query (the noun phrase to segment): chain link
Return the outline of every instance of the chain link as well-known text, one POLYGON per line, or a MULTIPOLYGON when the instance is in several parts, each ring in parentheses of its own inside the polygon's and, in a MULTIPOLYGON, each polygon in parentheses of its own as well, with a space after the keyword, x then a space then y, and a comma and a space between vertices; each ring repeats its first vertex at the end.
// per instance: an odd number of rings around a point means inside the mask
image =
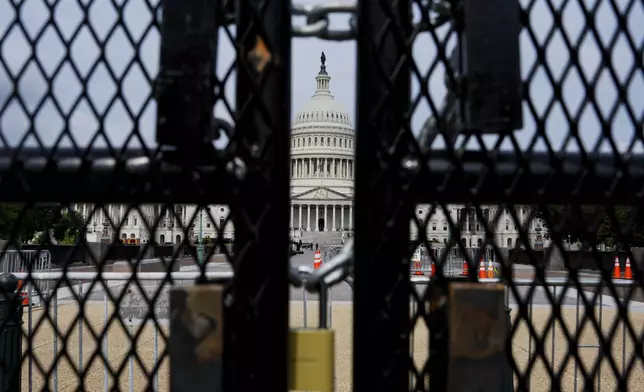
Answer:
POLYGON ((306 16, 306 24, 292 27, 292 33, 294 37, 315 37, 326 40, 337 41, 351 40, 356 38, 357 24, 356 18, 357 8, 357 1, 345 1, 341 2, 331 2, 313 5, 292 3, 292 12, 293 16, 306 16), (347 29, 332 29, 330 26, 330 16, 333 14, 350 14, 349 25, 347 29))
MULTIPOLYGON (((292 3, 292 16, 306 16, 306 24, 292 27, 292 35, 295 37, 314 37, 325 40, 338 41, 352 40, 356 38, 357 26, 357 1, 353 0, 339 2, 337 1, 313 5, 292 3), (348 26, 346 29, 332 29, 330 26, 330 17, 335 14, 350 14, 348 26)), ((425 31, 437 28, 451 21, 453 17, 449 0, 433 1, 429 6, 422 7, 427 13, 415 25, 415 29, 419 31, 425 31)))
MULTIPOLYGON (((291 12, 293 16, 306 16, 306 23, 292 26, 292 37, 313 37, 325 40, 336 41, 344 41, 356 39, 357 33, 357 0, 346 0, 344 1, 332 1, 319 4, 301 4, 293 2, 291 6, 291 12), (331 16, 341 14, 349 15, 348 26, 344 29, 335 29, 330 26, 331 16)), ((416 23, 415 28, 420 31, 426 31, 449 22, 452 18, 449 0, 431 2, 428 13, 416 23), (429 16, 430 12, 434 16, 429 16)), ((235 12, 230 10, 223 16, 223 24, 235 24, 235 12)), ((230 5, 234 4, 231 0, 230 5)))

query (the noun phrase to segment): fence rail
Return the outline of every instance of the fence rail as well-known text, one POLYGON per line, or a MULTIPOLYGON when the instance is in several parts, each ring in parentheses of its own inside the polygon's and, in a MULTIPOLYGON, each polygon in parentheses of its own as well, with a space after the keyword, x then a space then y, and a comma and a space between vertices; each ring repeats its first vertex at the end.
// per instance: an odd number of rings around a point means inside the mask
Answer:
MULTIPOLYGON (((91 325, 101 324, 107 329, 113 318, 112 299, 104 289, 89 291, 87 286, 100 276, 114 296, 118 296, 119 291, 136 287, 135 281, 144 285, 152 282, 156 291, 159 287, 186 284, 204 276, 210 279, 229 279, 233 277, 233 272, 192 271, 166 273, 160 272, 110 273, 88 272, 43 272, 15 274, 17 278, 37 281, 57 281, 65 276, 72 285, 53 292, 46 298, 44 311, 48 312, 53 323, 62 322, 60 315, 63 306, 77 304, 75 296, 79 297, 79 306, 88 307, 81 313, 79 309, 74 333, 77 337, 78 350, 76 363, 81 372, 87 364, 85 345, 91 347, 100 345, 101 355, 108 359, 111 342, 109 333, 105 333, 101 339, 89 329, 91 325), (98 307, 101 311, 89 310, 98 307), (61 290, 69 290, 66 294, 61 290)), ((167 332, 162 329, 168 325, 167 320, 154 317, 149 311, 140 318, 121 317, 131 340, 140 333, 140 328, 151 327, 152 363, 146 364, 158 370, 151 374, 153 383, 150 387, 153 391, 165 390, 159 380, 166 379, 158 362, 168 359, 163 349, 167 342, 167 332)), ((562 292, 562 288, 571 286, 568 278, 547 278, 543 281, 532 279, 512 279, 513 288, 528 288, 535 287, 550 291, 556 299, 562 292)), ((581 289, 574 294, 576 318, 576 326, 580 321, 580 310, 587 309, 582 298, 584 289, 596 290, 604 287, 605 282, 599 278, 579 278, 572 286, 581 289)), ((41 340, 42 328, 34 329, 34 325, 40 325, 43 309, 29 306, 25 316, 24 333, 28 341, 41 340)), ((27 366, 27 388, 29 392, 39 389, 44 381, 39 379, 35 367, 38 351, 28 351, 24 353, 27 366)), ((126 377, 125 385, 129 391, 140 390, 141 386, 135 388, 135 368, 139 368, 140 357, 134 347, 127 356, 126 377)), ((302 314, 304 327, 311 326, 308 318, 310 295, 303 284, 302 314)), ((54 331, 49 339, 54 352, 58 352, 60 343, 72 335, 71 328, 64 337, 54 331)), ((103 390, 108 391, 114 381, 108 363, 103 364, 103 390)), ((56 392, 62 389, 59 374, 59 363, 53 369, 50 389, 56 392)), ((418 288, 432 284, 432 280, 425 276, 412 276, 411 283, 418 288)), ((611 283, 623 291, 636 286, 632 280, 614 279, 611 283)), ((607 304, 601 294, 596 305, 600 324, 607 304)), ((329 292, 328 313, 328 327, 333 329, 333 295, 329 292)), ((556 357, 556 330, 550 337, 549 354, 551 359, 556 357)), ((528 307, 529 320, 532 324, 533 309, 532 299, 519 302, 528 307)), ((580 366, 589 365, 575 362, 574 367, 575 378, 573 390, 578 391, 577 373, 580 366)), ((601 348, 601 342, 594 344, 578 344, 579 349, 601 348)), ((419 340, 411 334, 411 356, 418 347, 419 340)), ((515 307, 510 301, 512 289, 507 288, 506 303, 509 307, 515 307)), ((626 325, 621 321, 621 340, 626 340, 626 325)), ((529 338, 528 353, 534 354, 534 339, 529 338)), ((501 279, 481 279, 481 283, 499 283, 501 279)), ((626 363, 626 349, 625 344, 621 353, 622 363, 626 363)), ((624 307, 623 301, 612 305, 619 308, 624 307)), ((416 302, 412 300, 412 313, 416 311, 416 302)), ((644 304, 636 304, 642 308, 636 310, 644 313, 644 304)), ((305 281, 309 273, 302 273, 301 278, 305 281)), ((601 381, 596 390, 601 390, 601 381)), ((68 381, 64 387, 70 386, 68 381)), ((598 375, 601 380, 601 370, 598 375)))

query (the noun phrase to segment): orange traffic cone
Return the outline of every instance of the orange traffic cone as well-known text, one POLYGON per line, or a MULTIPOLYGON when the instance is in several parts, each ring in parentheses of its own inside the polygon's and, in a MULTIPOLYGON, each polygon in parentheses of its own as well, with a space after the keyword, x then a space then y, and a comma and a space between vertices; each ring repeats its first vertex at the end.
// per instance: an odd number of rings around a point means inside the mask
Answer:
POLYGON ((491 260, 488 263, 487 274, 487 278, 494 278, 494 273, 493 264, 491 260))
MULTIPOLYGON (((28 306, 29 304, 29 297, 23 280, 18 280, 18 285, 16 290, 22 297, 22 305, 24 306, 28 306)), ((20 268, 19 272, 24 272, 24 270, 20 268)))
POLYGON ((420 260, 415 260, 414 263, 414 275, 423 275, 422 269, 421 266, 420 260))
POLYGON ((460 275, 464 276, 468 276, 469 274, 469 266, 466 260, 464 260, 463 263, 462 274, 460 275))
POLYGON ((621 273, 619 261, 618 257, 616 256, 614 260, 614 265, 612 278, 617 279, 621 278, 621 273))
POLYGON ((625 266, 624 279, 626 279, 631 280, 633 276, 632 277, 632 272, 631 265, 629 257, 627 257, 625 262, 625 266))
POLYGON ((319 250, 316 250, 314 254, 314 261, 313 266, 315 271, 321 267, 322 263, 321 255, 319 250))
POLYGON ((479 269, 478 278, 481 279, 485 279, 487 276, 484 259, 482 258, 481 257, 479 265, 479 269))

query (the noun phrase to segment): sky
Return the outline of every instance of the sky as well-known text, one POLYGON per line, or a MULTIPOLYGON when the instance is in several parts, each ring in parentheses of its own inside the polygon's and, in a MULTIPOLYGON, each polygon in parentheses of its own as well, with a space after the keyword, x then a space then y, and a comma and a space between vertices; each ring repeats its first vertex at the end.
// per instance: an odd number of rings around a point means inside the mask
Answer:
MULTIPOLYGON (((0 126, 1 144, 16 146, 22 143, 37 145, 30 128, 45 146, 72 144, 66 135, 59 141, 62 130, 67 129, 78 145, 104 146, 104 139, 93 140, 102 121, 111 145, 121 147, 134 128, 138 127, 146 145, 153 146, 156 111, 154 102, 150 100, 150 81, 156 74, 158 66, 159 33, 155 30, 146 29, 151 17, 144 0, 128 0, 123 12, 126 29, 112 27, 118 16, 110 0, 94 0, 85 15, 75 0, 59 0, 51 11, 45 4, 54 0, 23 0, 16 9, 17 0, 0 0, 0 126), (32 125, 21 106, 21 101, 29 113, 37 113, 32 125), (57 28, 65 41, 73 41, 68 51, 58 35, 57 28), (127 66, 137 51, 140 59, 132 66, 127 66), (138 50, 127 40, 126 30, 136 43, 138 50), (124 83, 114 83, 108 69, 124 83), (23 23, 24 31, 15 25, 16 17, 23 23), (85 93, 79 78, 88 81, 85 93), (46 79, 53 80, 50 90, 46 79), (80 24, 81 30, 72 37, 80 24), (129 112, 138 119, 134 122, 129 112)), ((564 42, 581 43, 578 53, 581 67, 566 74, 562 89, 562 99, 549 110, 545 124, 546 135, 555 150, 578 151, 576 143, 562 144, 570 130, 562 104, 574 116, 579 116, 578 130, 585 149, 594 149, 601 132, 601 117, 606 123, 621 152, 644 152, 642 134, 644 111, 644 70, 634 68, 635 56, 624 34, 611 41, 619 22, 610 6, 612 2, 623 12, 628 9, 625 18, 631 42, 637 46, 641 57, 644 38, 644 3, 638 0, 551 0, 556 9, 567 3, 561 12, 565 27, 552 37, 545 54, 548 67, 558 80, 571 56, 564 42), (595 20, 597 34, 580 35, 586 25, 581 6, 592 8, 601 1, 595 20), (601 76, 595 86, 595 105, 580 106, 586 97, 593 98, 583 87, 581 75, 592 80, 599 69, 601 76), (611 62, 619 84, 614 83, 608 69, 600 66, 611 62), (625 99, 614 108, 620 89, 625 99), (634 135, 637 141, 634 147, 630 145, 634 135), (603 57, 600 46, 607 48, 603 57), (635 116, 637 126, 629 116, 635 116)), ((313 95, 321 51, 326 54, 332 94, 346 107, 355 124, 356 80, 356 42, 332 42, 311 38, 297 38, 292 43, 292 118, 300 106, 313 95)), ((542 116, 554 91, 540 66, 529 84, 528 93, 536 109, 542 116)), ((530 11, 530 21, 537 40, 543 44, 553 23, 553 17, 545 0, 536 0, 530 11)), ((416 40, 413 50, 415 62, 422 72, 426 72, 436 53, 432 38, 426 33, 416 40)), ((537 52, 525 28, 520 35, 522 74, 526 75, 533 70, 537 52)), ((221 76, 227 71, 233 58, 232 46, 224 34, 220 34, 217 73, 221 76)), ((524 128, 516 133, 520 146, 524 148, 531 144, 536 128, 533 116, 524 104, 524 128)), ((443 69, 440 65, 430 77, 430 92, 435 102, 441 102, 445 94, 443 69)), ((421 102, 412 119, 412 129, 418 133, 430 113, 427 102, 421 102)), ((235 103, 234 74, 225 88, 228 102, 235 103)), ((340 15, 331 19, 331 27, 342 28, 348 25, 348 16, 340 15)), ((216 115, 228 120, 231 116, 220 102, 215 109, 216 115)), ((489 148, 496 142, 496 136, 488 136, 485 141, 489 148)), ((140 141, 130 140, 127 147, 140 147, 140 141)), ((540 139, 533 148, 541 151, 545 145, 540 139)), ((599 142, 601 149, 608 152, 608 142, 599 142)), ((420 89, 415 79, 412 88, 415 95, 420 89)), ((295 16, 294 25, 302 25, 303 19, 295 16)), ((441 28, 436 32, 442 37, 447 29, 441 28)), ((478 148, 473 140, 467 147, 478 148)), ((503 149, 513 148, 505 141, 503 149)), ((311 5, 321 2, 305 1, 311 5)), ((84 5, 89 0, 78 0, 84 5)), ((524 7, 530 2, 522 0, 524 7)))

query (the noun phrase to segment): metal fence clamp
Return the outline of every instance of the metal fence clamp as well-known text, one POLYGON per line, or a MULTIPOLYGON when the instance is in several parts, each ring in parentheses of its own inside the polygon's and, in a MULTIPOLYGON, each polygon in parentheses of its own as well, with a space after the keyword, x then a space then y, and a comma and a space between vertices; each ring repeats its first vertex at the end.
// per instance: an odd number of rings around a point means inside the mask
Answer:
POLYGON ((162 0, 163 20, 161 24, 160 72, 155 85, 158 107, 156 140, 159 144, 185 150, 202 147, 213 139, 213 117, 216 58, 218 38, 216 13, 220 10, 220 0, 207 1, 189 0, 162 0))

